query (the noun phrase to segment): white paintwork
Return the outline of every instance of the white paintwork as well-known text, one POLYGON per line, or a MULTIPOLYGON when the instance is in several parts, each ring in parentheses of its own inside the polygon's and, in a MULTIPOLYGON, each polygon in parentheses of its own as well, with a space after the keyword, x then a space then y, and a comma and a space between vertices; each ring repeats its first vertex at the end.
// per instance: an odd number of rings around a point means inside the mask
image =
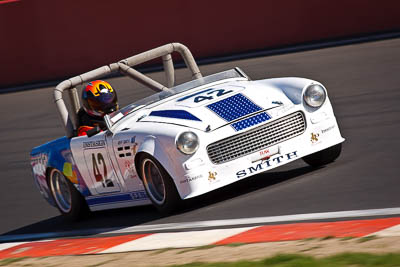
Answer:
MULTIPOLYGON (((155 157, 172 177, 182 199, 186 199, 200 195, 251 176, 277 167, 288 163, 292 161, 335 145, 344 141, 341 135, 328 96, 322 107, 316 110, 308 107, 302 102, 302 95, 305 88, 312 83, 318 82, 302 78, 280 78, 255 81, 249 81, 242 78, 221 81, 201 86, 178 94, 149 105, 127 116, 119 121, 108 131, 100 133, 92 137, 83 137, 73 138, 71 142, 71 150, 82 176, 93 195, 100 196, 109 193, 126 193, 143 190, 143 185, 137 174, 134 162, 135 155, 139 152, 145 152, 155 157), (306 130, 303 134, 272 147, 270 151, 279 151, 271 156, 269 164, 261 161, 262 150, 225 163, 216 165, 211 162, 207 154, 206 147, 211 143, 271 122, 300 110, 305 114, 307 126, 306 130), (266 110, 272 119, 239 132, 235 131, 228 123, 205 106, 224 99, 239 92, 244 95, 257 105, 266 110), (181 133, 189 130, 196 133, 200 141, 200 146, 197 152, 192 155, 185 155, 176 149, 175 138, 181 133), (93 171, 92 154, 100 154, 107 160, 106 164, 108 179, 113 181, 113 187, 104 187, 94 178, 93 171), (185 110, 198 118, 202 121, 149 116, 150 112, 162 110, 185 110), (193 97, 185 99, 184 97, 210 88, 225 90, 227 94, 197 103, 193 103, 193 97), (97 141, 104 142, 105 145, 85 146, 85 141, 92 144, 97 141), (320 135, 318 142, 311 142, 311 133, 320 135), (210 173, 217 174, 216 179, 209 179, 210 173), (119 156, 125 152, 125 157, 119 156), (282 104, 273 103, 277 101, 282 104)), ((148 204, 148 200, 128 203, 114 203, 95 208, 101 209, 148 204)), ((102 174, 102 162, 97 162, 102 174)))

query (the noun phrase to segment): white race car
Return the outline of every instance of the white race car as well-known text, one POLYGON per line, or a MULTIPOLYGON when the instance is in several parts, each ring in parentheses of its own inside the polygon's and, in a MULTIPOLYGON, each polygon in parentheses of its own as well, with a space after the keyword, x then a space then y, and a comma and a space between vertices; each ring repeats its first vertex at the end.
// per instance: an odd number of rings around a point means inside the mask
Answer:
POLYGON ((55 88, 54 95, 58 111, 66 131, 66 136, 32 149, 31 162, 34 178, 42 195, 64 215, 72 219, 80 218, 88 210, 99 210, 149 204, 153 204, 161 213, 168 214, 175 210, 183 200, 194 197, 301 158, 307 163, 313 166, 325 165, 335 160, 341 152, 342 137, 325 87, 319 82, 303 78, 278 78, 253 81, 241 70, 237 68, 203 77, 200 72, 189 50, 181 44, 171 43, 86 73, 62 82, 55 88), (108 129, 104 131, 95 131, 87 136, 75 136, 78 126, 77 112, 80 107, 76 86, 100 78, 118 71, 158 92, 104 117, 108 129), (162 56, 166 77, 165 86, 136 71, 133 66, 162 56), (176 86, 171 52, 179 52, 192 74, 193 80, 176 86), (63 91, 69 96, 68 109, 63 99, 63 91))

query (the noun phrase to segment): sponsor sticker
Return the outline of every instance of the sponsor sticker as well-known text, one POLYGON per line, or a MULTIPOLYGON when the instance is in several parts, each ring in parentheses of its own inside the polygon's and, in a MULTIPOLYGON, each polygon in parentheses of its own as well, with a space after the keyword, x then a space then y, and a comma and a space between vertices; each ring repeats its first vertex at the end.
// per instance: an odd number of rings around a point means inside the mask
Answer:
POLYGON ((180 181, 180 184, 183 184, 192 182, 198 179, 203 178, 203 175, 201 174, 197 174, 199 175, 190 176, 186 176, 187 178, 185 179, 180 181))
POLYGON ((209 171, 208 180, 210 185, 215 183, 219 183, 220 181, 221 180, 217 178, 218 173, 216 172, 209 171))
POLYGON ((125 173, 124 178, 134 179, 137 178, 136 171, 134 167, 133 163, 132 163, 129 161, 125 161, 124 165, 125 165, 126 172, 125 173))
POLYGON ((130 143, 130 140, 119 140, 118 143, 118 145, 122 145, 130 143))
POLYGON ((245 169, 240 170, 236 172, 236 177, 239 179, 243 178, 251 174, 258 173, 264 171, 293 159, 298 157, 297 152, 298 151, 294 151, 294 152, 289 153, 265 160, 264 160, 257 164, 254 164, 245 169))
POLYGON ((103 140, 99 140, 95 141, 83 142, 83 148, 86 149, 92 148, 103 147, 105 146, 105 141, 103 140))
POLYGON ((209 181, 213 181, 216 180, 217 172, 209 172, 209 176, 208 179, 209 181))
POLYGON ((279 153, 279 147, 277 146, 273 146, 275 147, 269 147, 271 148, 264 149, 256 153, 251 156, 251 161, 254 162, 261 160, 266 160, 275 155, 279 153))
POLYGON ((320 142, 319 137, 320 136, 319 133, 313 133, 312 131, 311 135, 311 139, 310 140, 312 144, 316 144, 320 142))
POLYGON ((134 156, 137 152, 138 143, 137 145, 137 143, 133 143, 133 144, 131 149, 133 154, 134 156))
POLYGON ((39 176, 43 179, 45 180, 46 174, 46 170, 47 166, 48 158, 47 154, 41 153, 40 154, 31 158, 31 164, 34 175, 39 176))
POLYGON ((147 195, 146 195, 145 191, 141 190, 142 191, 136 191, 131 193, 132 199, 137 200, 143 200, 148 199, 147 195))
POLYGON ((38 154, 40 155, 31 158, 31 162, 34 164, 37 164, 46 165, 48 160, 48 156, 46 154, 42 153, 38 154))
POLYGON ((324 134, 334 129, 335 127, 335 125, 333 125, 325 129, 323 129, 322 128, 321 133, 324 134))

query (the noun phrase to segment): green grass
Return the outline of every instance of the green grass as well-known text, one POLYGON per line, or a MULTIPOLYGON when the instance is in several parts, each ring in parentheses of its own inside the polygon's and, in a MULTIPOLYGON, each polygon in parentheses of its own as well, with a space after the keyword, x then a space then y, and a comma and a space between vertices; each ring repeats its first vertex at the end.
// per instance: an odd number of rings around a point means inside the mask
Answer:
POLYGON ((326 236, 321 238, 320 240, 323 241, 323 240, 327 240, 335 238, 336 237, 329 235, 331 236, 326 236))
POLYGON ((371 266, 400 266, 400 254, 382 254, 380 255, 364 253, 344 253, 333 256, 318 259, 310 256, 295 254, 282 254, 259 261, 240 261, 229 263, 198 263, 200 262, 181 265, 172 265, 175 267, 262 267, 266 266, 273 267, 320 267, 355 266, 359 267, 366 266, 366 267, 371 266))
POLYGON ((114 261, 114 259, 110 260, 108 260, 103 262, 92 265, 91 265, 85 267, 96 267, 101 266, 114 261))
POLYGON ((356 237, 349 236, 348 237, 344 237, 339 240, 341 241, 346 241, 354 239, 356 237))
MULTIPOLYGON (((193 251, 199 250, 203 250, 210 249, 221 245, 204 245, 206 246, 201 246, 188 249, 177 252, 177 254, 181 254, 193 251)), ((245 243, 229 243, 231 244, 224 245, 222 246, 233 247, 237 247, 245 245, 248 245, 245 243)))
POLYGON ((204 245, 206 246, 201 246, 185 250, 179 252, 176 254, 181 254, 192 251, 201 250, 210 249, 218 246, 216 245, 204 245))
POLYGON ((0 261, 0 266, 5 266, 10 264, 13 263, 24 260, 27 257, 21 257, 17 258, 9 258, 1 260, 0 261))
POLYGON ((301 250, 301 252, 305 252, 320 248, 322 248, 322 246, 316 246, 312 247, 301 250))
POLYGON ((376 239, 377 239, 377 236, 372 235, 370 236, 366 236, 361 238, 356 241, 360 243, 361 243, 369 241, 376 239))
POLYGON ((161 254, 162 253, 176 249, 177 248, 165 248, 163 249, 159 249, 154 251, 152 254, 153 255, 161 254))
POLYGON ((247 245, 247 243, 229 243, 231 244, 227 244, 223 246, 232 247, 237 247, 245 245, 247 245))
POLYGON ((311 238, 307 238, 300 240, 303 241, 312 241, 317 239, 312 237, 311 238))

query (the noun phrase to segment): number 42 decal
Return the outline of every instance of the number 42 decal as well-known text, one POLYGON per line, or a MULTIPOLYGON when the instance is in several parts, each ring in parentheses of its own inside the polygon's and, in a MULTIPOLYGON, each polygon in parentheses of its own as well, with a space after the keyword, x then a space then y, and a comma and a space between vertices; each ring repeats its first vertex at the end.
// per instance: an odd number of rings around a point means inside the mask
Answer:
POLYGON ((101 182, 103 187, 114 187, 112 180, 107 178, 107 169, 105 160, 102 154, 101 153, 97 153, 97 158, 95 154, 96 153, 92 153, 92 160, 93 168, 93 172, 96 182, 101 182), (103 169, 103 173, 100 172, 99 165, 102 165, 103 169))
POLYGON ((194 103, 197 103, 201 102, 205 100, 211 100, 215 98, 215 97, 219 97, 225 95, 229 93, 234 92, 234 90, 220 89, 210 88, 205 90, 204 90, 184 97, 177 100, 177 102, 179 102, 192 98, 194 98, 194 103))
POLYGON ((205 100, 211 100, 215 98, 213 97, 219 97, 229 93, 233 92, 233 90, 217 89, 206 92, 204 95, 195 96, 194 101, 196 103, 198 103, 205 100))

